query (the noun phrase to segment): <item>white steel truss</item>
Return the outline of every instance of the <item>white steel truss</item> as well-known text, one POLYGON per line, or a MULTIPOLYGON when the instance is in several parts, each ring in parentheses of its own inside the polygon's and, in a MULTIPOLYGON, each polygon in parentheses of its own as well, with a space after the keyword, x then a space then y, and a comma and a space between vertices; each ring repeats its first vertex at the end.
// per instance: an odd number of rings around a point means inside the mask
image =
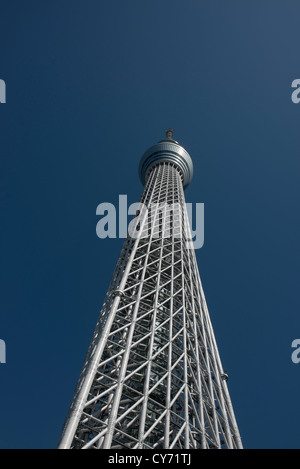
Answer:
POLYGON ((125 240, 109 289, 107 293, 64 428, 59 447, 79 449, 160 449, 202 449, 243 448, 227 387, 227 376, 223 371, 199 275, 194 249, 189 249, 188 244, 191 234, 186 212, 183 185, 183 176, 178 166, 164 160, 151 167, 141 199, 142 204, 156 208, 141 218, 138 235, 125 240), (175 203, 180 207, 177 215, 159 209, 175 203))

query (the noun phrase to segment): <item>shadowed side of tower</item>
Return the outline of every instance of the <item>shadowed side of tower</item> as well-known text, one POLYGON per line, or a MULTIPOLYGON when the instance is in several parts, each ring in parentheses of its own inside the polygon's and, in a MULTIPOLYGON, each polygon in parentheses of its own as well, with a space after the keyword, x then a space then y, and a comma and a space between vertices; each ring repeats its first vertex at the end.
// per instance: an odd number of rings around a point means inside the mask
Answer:
POLYGON ((173 130, 167 129, 166 138, 147 150, 140 163, 139 172, 140 178, 145 187, 140 200, 146 208, 139 218, 139 229, 134 237, 128 236, 121 251, 100 315, 63 431, 59 448, 120 449, 124 448, 141 449, 188 449, 243 448, 236 422, 201 283, 194 250, 190 248, 191 234, 185 204, 184 189, 191 181, 193 174, 193 164, 190 156, 173 138, 173 130))

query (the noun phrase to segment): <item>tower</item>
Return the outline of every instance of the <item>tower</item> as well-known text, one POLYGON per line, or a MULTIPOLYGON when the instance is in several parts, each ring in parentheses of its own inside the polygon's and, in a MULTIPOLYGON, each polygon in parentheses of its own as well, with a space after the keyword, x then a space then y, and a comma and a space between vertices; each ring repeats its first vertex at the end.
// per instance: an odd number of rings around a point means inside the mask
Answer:
POLYGON ((185 204, 184 189, 191 181, 193 174, 193 164, 190 156, 173 138, 173 131, 168 128, 165 139, 148 149, 140 162, 139 173, 144 189, 141 198, 141 210, 131 235, 124 242, 94 333, 64 427, 59 448, 104 449, 160 449, 200 449, 243 448, 227 386, 227 377, 222 367, 200 279, 194 250, 191 243, 191 233, 185 204))

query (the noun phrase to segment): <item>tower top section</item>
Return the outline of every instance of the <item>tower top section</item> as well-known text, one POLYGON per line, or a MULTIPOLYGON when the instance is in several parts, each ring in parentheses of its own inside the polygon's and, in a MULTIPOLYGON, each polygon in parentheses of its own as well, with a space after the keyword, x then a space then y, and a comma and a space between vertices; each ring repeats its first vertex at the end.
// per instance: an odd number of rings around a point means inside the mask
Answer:
POLYGON ((144 186, 150 170, 154 166, 162 162, 168 162, 174 164, 179 169, 183 176, 183 187, 186 188, 192 180, 193 174, 193 165, 192 160, 188 152, 173 139, 174 129, 167 129, 165 138, 149 148, 144 154, 140 162, 139 169, 139 176, 142 183, 144 186))

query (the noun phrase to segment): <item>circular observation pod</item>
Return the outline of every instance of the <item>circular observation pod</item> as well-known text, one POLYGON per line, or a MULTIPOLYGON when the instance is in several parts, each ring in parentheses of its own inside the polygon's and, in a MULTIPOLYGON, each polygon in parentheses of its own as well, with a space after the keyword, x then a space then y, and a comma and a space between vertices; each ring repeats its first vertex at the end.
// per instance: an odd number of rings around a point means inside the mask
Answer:
POLYGON ((186 188, 192 180, 193 174, 193 165, 192 160, 188 152, 170 137, 173 137, 173 131, 169 128, 166 132, 167 138, 150 147, 144 154, 140 162, 139 169, 139 178, 144 186, 148 176, 148 175, 152 167, 162 162, 167 162, 171 163, 179 169, 183 178, 183 187, 186 188))

